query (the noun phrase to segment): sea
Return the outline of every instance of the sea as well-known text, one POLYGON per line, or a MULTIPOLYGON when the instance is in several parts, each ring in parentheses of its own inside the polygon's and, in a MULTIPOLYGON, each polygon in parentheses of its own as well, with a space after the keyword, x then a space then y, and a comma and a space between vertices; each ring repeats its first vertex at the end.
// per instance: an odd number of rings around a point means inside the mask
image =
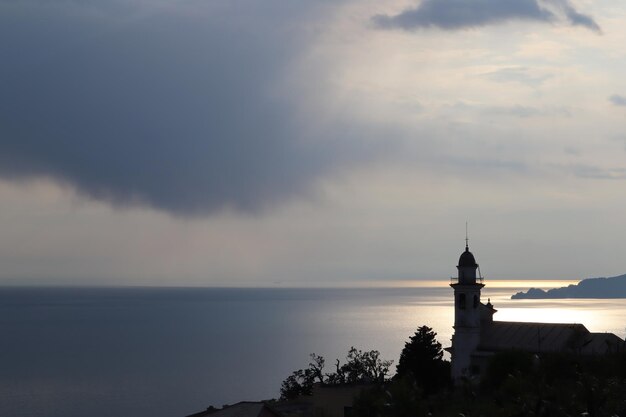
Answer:
MULTIPOLYGON (((382 358, 397 361, 404 344, 420 325, 432 327, 443 347, 450 346, 453 320, 452 291, 447 282, 414 282, 390 287, 381 285, 358 288, 74 288, 65 287, 29 288, 0 287, 0 417, 181 417, 204 410, 211 405, 219 407, 245 400, 264 400, 278 397, 281 383, 292 371, 307 367, 311 353, 324 356, 330 372, 336 359, 343 361, 349 349, 378 350, 382 358)), ((495 320, 584 323, 590 331, 612 332, 624 338, 626 331, 626 311, 623 300, 510 300, 510 294, 531 287, 550 288, 569 284, 551 281, 519 282, 494 281, 483 289, 482 301, 489 299, 497 310, 495 320)))

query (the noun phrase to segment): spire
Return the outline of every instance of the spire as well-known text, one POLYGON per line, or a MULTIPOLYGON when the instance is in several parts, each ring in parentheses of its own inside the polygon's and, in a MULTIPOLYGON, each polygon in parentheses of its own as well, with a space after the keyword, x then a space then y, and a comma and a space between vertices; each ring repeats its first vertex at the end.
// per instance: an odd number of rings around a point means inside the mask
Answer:
POLYGON ((466 239, 465 237, 466 245, 466 251, 469 251, 468 242, 469 241, 468 234, 468 223, 466 220, 466 239))

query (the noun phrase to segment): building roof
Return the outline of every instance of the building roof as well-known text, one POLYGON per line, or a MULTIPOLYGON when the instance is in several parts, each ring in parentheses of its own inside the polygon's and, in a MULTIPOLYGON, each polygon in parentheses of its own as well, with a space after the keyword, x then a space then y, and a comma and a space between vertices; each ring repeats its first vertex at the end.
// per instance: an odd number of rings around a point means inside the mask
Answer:
POLYGON ((589 337, 585 340, 583 348, 583 353, 594 354, 598 354, 611 353, 623 351, 626 346, 624 340, 612 333, 590 333, 589 337))
POLYGON ((479 350, 489 351, 518 350, 533 352, 552 352, 575 351, 580 347, 591 333, 581 324, 542 323, 509 322, 497 321, 493 322, 481 328, 481 339, 479 350))
POLYGON ((203 417, 207 416, 216 417, 280 417, 280 415, 271 408, 267 406, 267 404, 263 402, 250 402, 244 401, 229 406, 225 406, 219 410, 212 407, 204 411, 189 415, 188 417, 203 417))
POLYGON ((539 353, 552 352, 572 352, 586 354, 603 354, 622 351, 626 348, 624 340, 612 333, 590 333, 583 324, 553 323, 534 323, 493 321, 484 325, 481 329, 481 339, 478 350, 485 352, 495 352, 509 350, 520 350, 539 353))

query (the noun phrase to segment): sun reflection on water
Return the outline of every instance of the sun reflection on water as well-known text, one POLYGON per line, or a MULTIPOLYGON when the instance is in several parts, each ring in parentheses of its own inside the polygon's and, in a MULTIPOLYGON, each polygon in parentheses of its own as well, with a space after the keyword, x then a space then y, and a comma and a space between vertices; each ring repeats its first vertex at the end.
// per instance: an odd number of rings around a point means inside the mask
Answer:
MULTIPOLYGON (((498 311, 494 316, 494 320, 507 321, 562 323, 575 323, 582 324, 589 330, 593 332, 611 332, 623 338, 626 334, 626 310, 623 299, 522 299, 512 300, 510 296, 519 291, 526 291, 530 286, 511 288, 496 285, 492 286, 489 282, 483 291, 483 303, 489 298, 498 311)), ((556 288, 564 285, 557 286, 544 286, 539 288, 556 288)))
MULTIPOLYGON (((358 304, 342 303, 335 308, 324 310, 328 316, 322 321, 326 332, 330 327, 336 340, 346 337, 358 347, 364 347, 380 350, 385 358, 397 358, 404 344, 419 326, 425 325, 434 329, 437 334, 437 340, 445 347, 450 346, 453 332, 454 316, 453 290, 446 281, 439 281, 436 286, 426 286, 390 287, 377 289, 369 287, 358 292, 358 304)), ((482 303, 490 301, 498 311, 494 316, 495 321, 542 322, 553 323, 575 323, 582 324, 591 332, 611 332, 623 338, 626 334, 626 310, 623 299, 595 299, 513 300, 509 297, 517 292, 528 290, 531 286, 543 288, 554 288, 568 285, 570 282, 556 281, 532 281, 516 282, 512 285, 512 281, 487 281, 482 291, 482 303)), ((349 346, 327 354, 330 356, 342 354, 349 346)))
MULTIPOLYGON (((574 323, 583 324, 589 331, 614 333, 623 339, 626 335, 626 310, 623 299, 511 299, 511 295, 521 291, 526 291, 531 287, 548 289, 570 285, 571 281, 561 281, 547 280, 545 281, 486 281, 481 299, 484 304, 489 300, 497 310, 493 320, 505 321, 560 323, 574 323)), ((429 295, 425 292, 424 296, 395 309, 393 324, 398 327, 399 334, 405 334, 419 325, 425 324, 435 329, 438 334, 438 339, 444 346, 449 346, 453 330, 454 311, 453 306, 453 290, 440 281, 437 286, 426 286, 424 291, 431 291, 429 295)))

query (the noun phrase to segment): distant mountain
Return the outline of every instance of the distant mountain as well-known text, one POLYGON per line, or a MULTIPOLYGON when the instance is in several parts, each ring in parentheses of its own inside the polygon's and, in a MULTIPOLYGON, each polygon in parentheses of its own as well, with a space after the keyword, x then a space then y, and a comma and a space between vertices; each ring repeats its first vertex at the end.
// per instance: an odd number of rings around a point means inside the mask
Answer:
POLYGON ((540 289, 532 288, 525 292, 519 292, 511 296, 511 299, 549 299, 572 298, 626 298, 626 274, 620 276, 605 278, 590 278, 582 280, 577 284, 559 288, 551 289, 547 291, 540 289))

